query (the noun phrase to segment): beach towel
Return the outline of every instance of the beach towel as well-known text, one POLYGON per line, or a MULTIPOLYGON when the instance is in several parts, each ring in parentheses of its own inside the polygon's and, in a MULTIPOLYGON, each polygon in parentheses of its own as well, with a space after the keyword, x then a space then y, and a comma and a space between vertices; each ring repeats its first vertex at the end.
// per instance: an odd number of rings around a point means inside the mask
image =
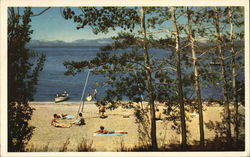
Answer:
POLYGON ((125 134, 128 134, 128 132, 122 131, 111 131, 111 133, 104 134, 102 133, 93 133, 93 136, 121 136, 125 134))
POLYGON ((119 133, 105 134, 97 133, 93 133, 93 136, 121 136, 125 134, 119 133))
POLYGON ((74 117, 74 115, 67 115, 62 118, 59 119, 73 119, 74 117))

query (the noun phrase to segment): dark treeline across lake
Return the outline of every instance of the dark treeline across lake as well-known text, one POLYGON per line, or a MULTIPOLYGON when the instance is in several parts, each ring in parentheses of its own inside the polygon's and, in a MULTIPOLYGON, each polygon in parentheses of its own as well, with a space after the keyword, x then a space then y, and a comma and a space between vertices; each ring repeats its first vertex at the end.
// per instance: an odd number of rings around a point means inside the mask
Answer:
MULTIPOLYGON (((87 60, 94 58, 98 52, 100 52, 99 48, 83 48, 85 47, 77 48, 62 48, 32 48, 36 52, 40 54, 46 54, 46 61, 43 70, 40 74, 39 81, 37 86, 37 91, 34 96, 34 101, 54 101, 55 94, 67 91, 70 95, 70 101, 80 101, 82 92, 87 74, 87 71, 78 74, 74 76, 67 76, 63 73, 67 70, 62 63, 66 60, 72 60, 76 61, 87 60)), ((87 86, 85 94, 89 92, 93 93, 93 89, 97 87, 98 93, 99 98, 103 96, 105 92, 105 87, 100 87, 96 86, 97 81, 98 82, 102 83, 104 79, 104 75, 96 75, 90 74, 89 80, 87 86)), ((203 98, 209 97, 218 98, 222 97, 222 91, 218 86, 213 88, 202 88, 203 98)), ((157 58, 161 59, 166 57, 167 50, 151 50, 152 53, 154 53, 154 58, 157 59, 157 58)))

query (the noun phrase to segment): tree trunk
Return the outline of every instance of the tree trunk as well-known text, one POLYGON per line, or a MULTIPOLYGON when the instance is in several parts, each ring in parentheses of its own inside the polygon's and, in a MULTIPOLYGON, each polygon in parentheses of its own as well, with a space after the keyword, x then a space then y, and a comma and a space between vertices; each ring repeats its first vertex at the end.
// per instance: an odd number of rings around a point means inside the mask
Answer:
POLYGON ((226 127, 227 131, 226 136, 227 134, 227 140, 228 144, 231 144, 231 134, 230 117, 230 111, 228 97, 228 87, 226 77, 226 72, 224 60, 224 55, 222 51, 222 42, 220 30, 219 19, 219 11, 217 7, 215 7, 215 13, 214 18, 216 27, 217 41, 217 46, 220 57, 221 71, 222 78, 223 82, 223 94, 224 104, 226 115, 226 127))
POLYGON ((155 112, 155 106, 154 101, 155 97, 154 96, 152 84, 151 71, 151 67, 149 59, 147 44, 148 41, 147 40, 146 30, 145 21, 145 16, 144 9, 142 6, 141 11, 141 27, 143 35, 143 46, 144 58, 146 69, 147 86, 149 95, 150 114, 151 118, 150 117, 151 127, 151 142, 153 151, 158 149, 156 135, 156 129, 155 112))
POLYGON ((191 47, 193 60, 194 76, 195 83, 196 95, 198 103, 199 116, 199 120, 200 138, 200 146, 202 150, 204 147, 204 134, 203 117, 203 113, 202 106, 201 95, 200 88, 199 77, 198 66, 196 54, 195 47, 195 38, 194 33, 192 29, 192 13, 188 9, 187 7, 188 20, 189 32, 189 36, 191 47))
POLYGON ((234 30, 233 32, 234 27, 233 20, 232 9, 233 8, 229 7, 229 13, 228 11, 230 26, 230 35, 231 51, 232 56, 231 60, 232 68, 232 77, 233 75, 232 82, 233 98, 234 109, 235 107, 234 124, 234 136, 236 140, 236 144, 238 141, 239 132, 238 125, 238 107, 237 90, 237 86, 236 82, 237 82, 236 74, 236 70, 235 57, 236 53, 234 47, 234 30))
POLYGON ((181 124, 182 142, 182 148, 185 149, 186 149, 186 129, 185 112, 184 106, 183 93, 182 84, 181 71, 180 54, 180 42, 179 31, 177 25, 177 23, 175 15, 175 9, 173 6, 171 10, 172 14, 172 19, 173 25, 175 29, 176 46, 175 50, 176 60, 177 73, 178 85, 178 93, 180 108, 181 124))

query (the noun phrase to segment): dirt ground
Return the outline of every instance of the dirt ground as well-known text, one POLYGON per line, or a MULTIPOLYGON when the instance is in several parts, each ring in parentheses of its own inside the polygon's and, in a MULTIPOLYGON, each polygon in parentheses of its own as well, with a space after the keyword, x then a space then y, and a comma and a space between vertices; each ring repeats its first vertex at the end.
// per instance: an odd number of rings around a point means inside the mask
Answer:
MULTIPOLYGON (((50 123, 54 113, 61 113, 74 115, 76 116, 80 102, 63 102, 55 104, 54 102, 31 102, 30 106, 36 109, 29 124, 36 127, 32 138, 26 147, 28 148, 33 146, 37 148, 41 147, 48 146, 48 151, 57 152, 61 148, 69 137, 69 144, 66 151, 76 151, 78 145, 82 140, 82 138, 86 139, 88 143, 93 143, 92 147, 97 151, 119 151, 122 143, 126 147, 132 147, 138 144, 138 139, 137 124, 135 123, 134 110, 132 109, 127 109, 119 108, 115 110, 106 110, 106 115, 109 116, 105 119, 99 118, 98 109, 94 103, 85 103, 83 116, 87 125, 79 126, 74 125, 70 128, 57 128, 50 125, 50 123), (107 130, 121 130, 129 133, 121 136, 93 136, 93 132, 97 131, 102 124, 107 130), (124 119, 123 115, 130 116, 124 119)), ((171 122, 157 121, 157 133, 158 145, 160 146, 164 144, 179 143, 181 139, 180 134, 177 134, 176 130, 171 129, 171 122)), ((188 143, 192 143, 195 140, 199 140, 199 134, 198 117, 197 113, 186 113, 191 118, 192 122, 187 122, 187 127, 190 132, 188 135, 188 143)), ((211 107, 206 107, 206 111, 204 111, 204 122, 208 122, 209 120, 216 121, 220 120, 220 112, 222 111, 222 107, 215 106, 211 107)), ((208 130, 205 126, 205 138, 209 139, 214 137, 214 132, 208 130)), ((76 119, 69 120, 59 120, 60 122, 68 124, 76 119)), ((160 111, 163 112, 163 107, 159 106, 160 111)))

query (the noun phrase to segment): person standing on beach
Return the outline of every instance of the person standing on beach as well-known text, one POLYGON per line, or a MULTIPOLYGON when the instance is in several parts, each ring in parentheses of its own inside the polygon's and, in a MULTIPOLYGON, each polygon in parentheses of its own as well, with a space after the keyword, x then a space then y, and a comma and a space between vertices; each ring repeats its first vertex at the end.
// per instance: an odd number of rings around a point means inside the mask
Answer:
POLYGON ((105 117, 104 112, 105 114, 105 106, 104 105, 100 105, 99 108, 99 114, 101 114, 101 117, 105 117))
POLYGON ((97 90, 98 89, 94 88, 94 92, 93 96, 94 94, 94 99, 97 100, 96 96, 97 98, 97 90))
POLYGON ((158 108, 157 110, 156 108, 155 119, 158 120, 162 120, 161 117, 161 113, 158 108))

